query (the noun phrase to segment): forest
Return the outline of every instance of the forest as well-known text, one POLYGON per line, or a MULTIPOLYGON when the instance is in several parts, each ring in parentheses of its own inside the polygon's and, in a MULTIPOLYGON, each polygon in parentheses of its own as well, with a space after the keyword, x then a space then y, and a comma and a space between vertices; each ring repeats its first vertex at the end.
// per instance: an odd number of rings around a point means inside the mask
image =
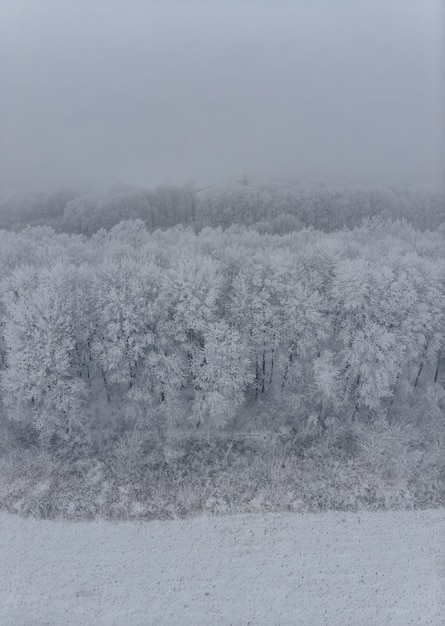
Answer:
POLYGON ((393 189, 333 185, 250 184, 244 179, 195 191, 191 185, 148 190, 124 185, 99 194, 68 191, 2 194, 0 203, 0 507, 23 514, 81 519, 97 516, 146 519, 209 512, 431 507, 445 504, 445 193, 436 189, 393 189))

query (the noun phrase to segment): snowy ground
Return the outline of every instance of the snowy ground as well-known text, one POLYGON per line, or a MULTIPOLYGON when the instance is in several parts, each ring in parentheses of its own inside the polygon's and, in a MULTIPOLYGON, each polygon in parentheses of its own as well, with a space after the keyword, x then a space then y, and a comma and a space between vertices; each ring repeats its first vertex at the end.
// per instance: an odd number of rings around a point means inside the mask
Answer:
POLYGON ((44 625, 182 625, 295 625, 316 626, 320 624, 361 626, 445 624, 445 510, 402 513, 379 513, 271 514, 144 523, 70 523, 27 520, 4 514, 0 514, 0 624, 5 626, 44 625))

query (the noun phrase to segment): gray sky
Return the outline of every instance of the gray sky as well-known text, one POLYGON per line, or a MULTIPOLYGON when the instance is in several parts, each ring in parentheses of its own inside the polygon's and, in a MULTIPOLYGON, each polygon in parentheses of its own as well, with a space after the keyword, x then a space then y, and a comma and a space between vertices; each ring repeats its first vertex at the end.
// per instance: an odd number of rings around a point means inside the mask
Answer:
POLYGON ((444 88, 444 5, 442 0, 209 0, 205 1, 93 0, 4 0, 0 1, 0 187, 94 183, 124 181, 148 186, 193 181, 198 186, 245 171, 252 176, 288 177, 299 180, 309 178, 402 185, 443 182, 445 125, 444 88))

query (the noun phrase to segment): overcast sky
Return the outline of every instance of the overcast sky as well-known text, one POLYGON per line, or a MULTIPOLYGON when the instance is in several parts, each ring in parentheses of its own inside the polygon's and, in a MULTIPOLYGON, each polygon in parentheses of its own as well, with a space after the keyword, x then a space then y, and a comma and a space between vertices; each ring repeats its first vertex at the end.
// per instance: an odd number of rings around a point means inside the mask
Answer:
POLYGON ((198 187, 245 171, 253 177, 285 177, 298 180, 321 179, 401 185, 443 182, 445 129, 444 4, 441 0, 203 0, 187 0, 0 0, 0 187, 73 185, 125 181, 151 187, 164 183, 179 184, 192 180, 198 187))

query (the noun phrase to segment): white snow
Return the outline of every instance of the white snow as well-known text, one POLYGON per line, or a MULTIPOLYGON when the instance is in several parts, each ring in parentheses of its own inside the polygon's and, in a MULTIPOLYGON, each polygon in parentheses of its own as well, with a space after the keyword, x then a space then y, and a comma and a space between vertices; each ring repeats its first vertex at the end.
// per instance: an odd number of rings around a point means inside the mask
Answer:
POLYGON ((292 514, 247 515, 216 518, 211 517, 148 523, 113 523, 101 521, 78 523, 53 522, 19 518, 5 513, 0 515, 0 624, 5 626, 68 625, 220 625, 346 625, 363 626, 445 624, 445 509, 415 512, 292 514))

